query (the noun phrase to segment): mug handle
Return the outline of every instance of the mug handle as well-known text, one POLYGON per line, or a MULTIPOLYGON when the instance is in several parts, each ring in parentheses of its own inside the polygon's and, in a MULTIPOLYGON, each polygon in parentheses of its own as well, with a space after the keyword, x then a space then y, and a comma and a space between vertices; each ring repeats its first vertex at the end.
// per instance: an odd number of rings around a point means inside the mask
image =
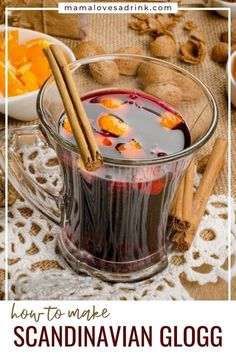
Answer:
MULTIPOLYGON (((39 211, 50 220, 57 225, 61 226, 63 222, 63 198, 60 196, 54 196, 31 178, 25 171, 17 153, 20 147, 25 145, 32 146, 36 146, 48 148, 50 147, 39 127, 40 126, 27 126, 23 127, 9 129, 8 160, 8 175, 11 183, 17 191, 39 211)), ((0 140, 1 144, 0 149, 0 165, 4 171, 5 160, 4 155, 5 137, 4 128, 0 133, 0 140)))

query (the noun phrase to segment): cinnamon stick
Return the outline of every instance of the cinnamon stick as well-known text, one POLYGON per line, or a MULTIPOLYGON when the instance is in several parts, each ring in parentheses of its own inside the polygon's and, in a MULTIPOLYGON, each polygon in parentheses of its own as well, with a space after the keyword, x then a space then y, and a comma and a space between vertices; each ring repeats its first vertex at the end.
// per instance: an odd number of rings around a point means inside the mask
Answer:
POLYGON ((173 224, 175 230, 182 232, 190 227, 190 224, 192 216, 193 189, 194 175, 194 167, 195 165, 194 160, 192 160, 183 177, 174 199, 174 206, 172 210, 173 224))
POLYGON ((225 157, 227 149, 227 141, 222 138, 217 138, 213 147, 213 149, 208 161, 205 171, 203 175, 199 186, 195 194, 193 202, 193 207, 196 212, 194 215, 194 223, 197 227, 201 219, 204 214, 208 199, 211 194, 217 178, 220 171, 221 171, 225 157))
POLYGON ((80 98, 74 81, 63 52, 59 46, 55 45, 51 45, 44 50, 50 65, 59 92, 63 102, 66 113, 72 129, 72 132, 78 146, 79 152, 85 168, 89 171, 96 171, 102 164, 103 160, 96 141, 88 118, 80 98))
POLYGON ((190 227, 182 232, 177 231, 172 238, 172 242, 176 251, 183 252, 189 249, 193 241, 201 220, 204 214, 208 199, 211 194, 220 171, 222 169, 225 156, 227 149, 227 141, 222 138, 217 138, 213 147, 212 152, 209 158, 205 171, 203 175, 199 186, 194 196, 193 201, 193 209, 194 211, 190 227))

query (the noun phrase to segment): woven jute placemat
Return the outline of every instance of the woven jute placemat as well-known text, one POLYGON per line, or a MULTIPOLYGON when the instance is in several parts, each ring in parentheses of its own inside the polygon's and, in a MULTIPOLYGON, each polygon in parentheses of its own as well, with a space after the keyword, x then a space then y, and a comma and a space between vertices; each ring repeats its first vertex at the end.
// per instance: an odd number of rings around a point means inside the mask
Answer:
MULTIPOLYGON (((209 152, 216 137, 219 136, 227 138, 227 133, 228 127, 227 123, 228 115, 227 111, 226 78, 226 71, 224 66, 214 63, 210 58, 209 54, 213 45, 219 41, 220 34, 227 30, 227 20, 222 18, 212 11, 189 11, 185 16, 181 23, 179 23, 175 31, 177 41, 182 42, 186 41, 187 35, 183 28, 183 23, 188 20, 194 20, 198 25, 199 29, 205 33, 207 38, 207 47, 208 53, 207 57, 203 63, 195 66, 181 62, 176 58, 171 61, 186 69, 202 81, 210 89, 216 100, 219 111, 219 123, 214 136, 206 146, 200 151, 199 156, 203 155, 209 152)), ((130 19, 130 15, 116 14, 112 15, 103 14, 89 15, 90 25, 88 39, 98 41, 105 49, 108 54, 121 47, 128 46, 136 46, 141 48, 149 55, 148 47, 151 38, 147 35, 140 36, 132 30, 128 30, 128 23, 130 19)), ((183 275, 182 281, 191 294, 196 299, 227 299, 227 284, 222 281, 210 285, 200 286, 198 284, 188 282, 183 275)), ((217 181, 214 191, 217 194, 227 194, 227 168, 225 167, 217 181)), ((9 127, 34 124, 38 121, 28 122, 20 122, 9 118, 9 127)), ((63 38, 59 38, 71 48, 75 47, 78 41, 63 38)), ((55 266, 49 262, 41 267, 43 269, 49 269, 55 266)), ((0 126, 4 125, 3 118, 0 118, 0 126)))

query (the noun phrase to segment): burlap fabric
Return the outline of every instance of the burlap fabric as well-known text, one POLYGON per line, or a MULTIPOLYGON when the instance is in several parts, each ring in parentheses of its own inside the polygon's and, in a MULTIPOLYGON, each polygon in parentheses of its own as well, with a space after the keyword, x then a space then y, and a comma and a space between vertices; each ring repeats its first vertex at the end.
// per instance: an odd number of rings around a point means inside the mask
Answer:
MULTIPOLYGON (((214 44, 219 41, 220 35, 222 32, 227 30, 227 20, 220 17, 214 12, 202 11, 195 12, 189 11, 178 25, 175 31, 177 41, 182 42, 187 39, 187 35, 182 28, 184 22, 191 19, 198 23, 199 28, 206 34, 208 54, 206 60, 201 64, 196 66, 180 62, 177 58, 171 61, 185 68, 205 83, 216 99, 219 110, 219 123, 213 139, 200 151, 200 156, 209 152, 216 137, 219 136, 227 138, 227 110, 226 81, 226 72, 224 66, 214 63, 210 58, 209 54, 214 44)), ((150 40, 148 35, 139 36, 138 34, 127 27, 131 15, 113 15, 98 14, 94 15, 90 15, 90 22, 88 39, 97 41, 106 49, 107 53, 112 52, 120 47, 129 46, 137 46, 143 48, 147 55, 149 54, 148 47, 150 40)), ((183 277, 183 281, 186 287, 194 298, 199 299, 227 299, 227 285, 222 281, 202 287, 196 284, 187 282, 183 277)), ((215 187, 214 193, 219 194, 227 194, 227 168, 225 167, 219 178, 215 187)), ((9 127, 18 126, 25 124, 31 124, 36 122, 31 122, 23 123, 9 118, 9 127)), ((78 43, 76 40, 61 39, 63 42, 72 48, 78 43)), ((49 262, 44 265, 43 269, 49 269, 55 266, 49 262)), ((1 117, 0 123, 3 127, 3 120, 1 117)), ((234 170, 236 166, 233 164, 234 170)))

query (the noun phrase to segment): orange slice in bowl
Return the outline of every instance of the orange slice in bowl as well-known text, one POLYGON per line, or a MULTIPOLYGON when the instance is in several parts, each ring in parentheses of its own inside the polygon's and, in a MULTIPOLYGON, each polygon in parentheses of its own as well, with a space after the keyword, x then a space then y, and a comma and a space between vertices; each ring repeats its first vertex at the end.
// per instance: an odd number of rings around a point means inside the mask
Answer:
POLYGON ((43 55, 39 55, 39 56, 31 61, 32 65, 31 70, 36 76, 40 85, 41 86, 51 73, 48 62, 45 56, 43 55))
POLYGON ((0 62, 0 90, 2 94, 5 94, 5 66, 4 64, 0 62))
POLYGON ((9 50, 8 52, 10 61, 13 66, 18 67, 27 62, 26 51, 26 46, 22 44, 23 45, 19 45, 13 40, 14 41, 9 41, 9 50))
MULTIPOLYGON (((18 43, 18 38, 19 32, 14 30, 13 31, 9 31, 8 36, 8 41, 15 41, 13 42, 18 43)), ((3 50, 5 49, 5 31, 1 31, 3 32, 0 32, 0 49, 3 50)))
POLYGON ((27 48, 30 48, 35 45, 39 45, 43 49, 48 47, 48 46, 52 44, 53 43, 48 40, 43 38, 35 38, 37 39, 33 39, 27 42, 26 45, 27 48))
POLYGON ((16 69, 16 76, 21 76, 25 74, 25 73, 31 69, 32 65, 30 62, 26 62, 28 63, 22 65, 16 69))
POLYGON ((8 70, 8 95, 11 96, 19 95, 27 92, 27 91, 24 87, 21 82, 11 70, 8 70))
POLYGON ((36 75, 30 71, 26 71, 20 78, 21 82, 24 84, 24 88, 28 91, 30 91, 30 92, 38 89, 39 87, 39 86, 36 75))
POLYGON ((44 55, 42 49, 41 45, 35 44, 30 47, 26 47, 26 53, 27 61, 32 61, 37 60, 37 58, 42 56, 44 55))
POLYGON ((9 30, 8 36, 9 40, 12 39, 13 39, 18 42, 19 38, 19 31, 17 30, 11 30, 10 32, 9 30))
MULTIPOLYGON (((23 86, 23 85, 17 78, 12 70, 8 69, 8 94, 9 96, 13 96, 23 94, 27 92, 23 86)), ((0 62, 0 90, 2 94, 5 94, 5 66, 4 64, 0 62)))
POLYGON ((3 62, 4 64, 5 60, 5 54, 1 49, 0 52, 0 62, 3 62))

